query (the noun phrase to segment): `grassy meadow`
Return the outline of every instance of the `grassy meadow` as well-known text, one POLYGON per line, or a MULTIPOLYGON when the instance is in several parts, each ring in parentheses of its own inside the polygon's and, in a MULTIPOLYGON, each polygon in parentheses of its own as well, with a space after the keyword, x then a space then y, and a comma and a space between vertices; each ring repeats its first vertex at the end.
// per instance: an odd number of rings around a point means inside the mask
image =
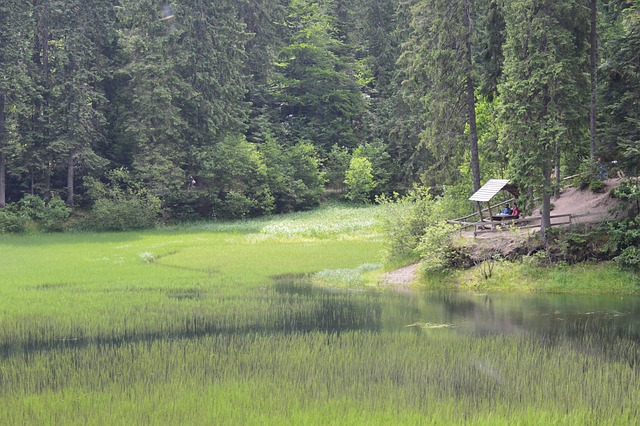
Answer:
POLYGON ((361 291, 369 276, 379 267, 383 245, 377 217, 383 212, 377 207, 350 208, 331 205, 317 211, 243 222, 209 223, 134 233, 1 236, 0 244, 0 425, 263 424, 380 424, 633 424, 640 420, 640 343, 620 336, 604 347, 587 334, 581 340, 507 335, 468 336, 449 328, 405 327, 390 329, 384 326, 389 313, 384 304, 385 293, 361 291), (343 287, 353 283, 359 290, 319 290, 312 285, 316 279, 343 287))

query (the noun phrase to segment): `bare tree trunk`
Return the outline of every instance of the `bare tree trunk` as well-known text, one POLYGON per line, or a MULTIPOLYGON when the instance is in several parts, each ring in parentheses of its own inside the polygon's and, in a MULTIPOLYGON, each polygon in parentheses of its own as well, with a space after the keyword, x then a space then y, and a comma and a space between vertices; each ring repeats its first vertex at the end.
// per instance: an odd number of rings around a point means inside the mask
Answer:
POLYGON ((555 176, 553 188, 554 197, 556 200, 559 198, 560 182, 560 146, 558 141, 555 142, 554 163, 554 174, 555 176))
POLYGON ((597 86, 597 68, 598 64, 597 45, 597 0, 590 0, 590 9, 591 13, 590 22, 591 26, 590 33, 590 79, 591 77, 590 110, 589 116, 590 122, 590 159, 595 162, 596 158, 596 130, 597 108, 597 100, 596 96, 597 86))
POLYGON ((465 0, 464 7, 464 20, 467 31, 465 46, 466 50, 465 55, 467 69, 466 72, 466 92, 467 100, 468 118, 470 129, 470 142, 471 160, 470 164, 473 182, 474 192, 480 189, 481 185, 481 181, 479 161, 478 140, 475 106, 475 90, 473 78, 473 64, 471 36, 472 38, 473 25, 471 17, 471 0, 465 0))
POLYGON ((3 148, 6 138, 6 131, 5 124, 6 120, 5 109, 5 94, 0 92, 0 208, 5 207, 6 203, 6 157, 3 148))
POLYGON ((4 208, 6 205, 6 158, 4 153, 0 151, 0 208, 4 208))
POLYGON ((552 162, 548 153, 545 159, 543 167, 544 183, 542 191, 542 209, 541 228, 540 232, 543 240, 546 241, 546 232, 551 226, 550 212, 551 206, 551 166, 552 162))
POLYGON ((73 152, 69 156, 67 168, 67 195, 66 202, 67 206, 73 209, 74 205, 74 157, 73 152))

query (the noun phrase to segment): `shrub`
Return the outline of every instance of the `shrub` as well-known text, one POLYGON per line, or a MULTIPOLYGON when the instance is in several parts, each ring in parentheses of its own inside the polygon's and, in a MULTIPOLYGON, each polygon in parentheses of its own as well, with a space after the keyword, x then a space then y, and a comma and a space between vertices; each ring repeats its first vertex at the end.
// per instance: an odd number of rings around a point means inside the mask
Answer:
POLYGON ((79 227, 97 231, 119 231, 151 228, 157 225, 162 209, 160 199, 142 186, 140 182, 133 180, 126 169, 120 168, 107 173, 108 183, 104 183, 91 178, 85 179, 85 185, 88 189, 88 193, 94 203, 89 216, 82 221, 79 227))
POLYGON ((624 269, 628 269, 636 271, 640 271, 640 248, 633 246, 635 247, 628 247, 623 250, 620 255, 614 258, 614 260, 618 265, 624 269))
POLYGON ((583 190, 589 188, 592 182, 599 180, 599 167, 596 161, 589 160, 585 160, 580 166, 579 170, 579 174, 577 178, 577 187, 583 190))
POLYGON ((308 210, 319 205, 324 190, 325 176, 320 170, 320 163, 314 147, 310 143, 302 142, 290 147, 284 148, 277 143, 273 138, 269 137, 260 147, 267 169, 267 180, 271 193, 275 199, 275 211, 279 213, 301 210, 308 210))
POLYGON ((640 214, 640 179, 635 179, 623 180, 613 192, 613 195, 624 202, 628 208, 629 216, 633 217, 640 214))
POLYGON ((376 185, 373 176, 373 169, 370 161, 364 157, 354 156, 351 160, 349 168, 345 175, 345 183, 348 188, 347 199, 354 202, 361 203, 365 203, 370 201, 371 194, 376 185))
POLYGON ((417 260, 421 258, 425 261, 425 268, 433 270, 442 269, 447 267, 449 260, 448 254, 452 239, 453 228, 445 222, 446 211, 440 199, 435 199, 429 192, 429 188, 417 187, 401 198, 391 199, 383 196, 378 199, 386 208, 383 224, 387 238, 387 261, 398 262, 417 260))
POLYGON ((26 195, 19 203, 21 209, 35 221, 41 230, 47 232, 60 232, 64 230, 67 221, 71 215, 72 211, 60 197, 55 197, 46 203, 40 198, 34 195, 26 195))
POLYGON ((36 230, 40 230, 46 232, 58 232, 63 231, 67 221, 71 215, 72 211, 59 197, 55 197, 48 202, 35 195, 27 194, 21 200, 14 204, 8 206, 1 210, 2 216, 0 219, 0 233, 19 233, 26 232, 30 227, 36 230))
POLYGON ((588 186, 589 190, 590 190, 595 193, 602 193, 606 187, 606 185, 602 181, 594 179, 590 182, 588 186))
POLYGON ((241 135, 228 135, 222 140, 210 151, 202 153, 203 160, 203 177, 206 181, 210 199, 213 203, 213 216, 227 218, 241 218, 247 216, 255 216, 272 213, 274 206, 274 200, 268 182, 268 173, 263 154, 259 152, 255 144, 248 141, 241 135))
POLYGON ((27 231, 27 227, 29 220, 29 218, 23 214, 13 209, 9 205, 4 208, 0 209, 0 234, 13 233, 23 233, 27 231))

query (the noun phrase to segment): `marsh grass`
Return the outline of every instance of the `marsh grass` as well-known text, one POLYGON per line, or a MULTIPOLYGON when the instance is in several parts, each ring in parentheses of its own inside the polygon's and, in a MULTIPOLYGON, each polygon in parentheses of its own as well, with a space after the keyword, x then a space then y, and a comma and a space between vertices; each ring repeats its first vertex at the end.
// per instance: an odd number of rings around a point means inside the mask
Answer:
POLYGON ((579 345, 559 342, 553 345, 517 337, 490 337, 474 340, 445 330, 421 330, 411 333, 381 333, 361 331, 328 334, 324 332, 226 335, 219 334, 190 339, 160 339, 152 341, 60 350, 4 359, 0 377, 3 382, 0 419, 4 424, 43 423, 87 424, 102 421, 109 423, 199 424, 214 419, 216 424, 383 424, 388 421, 394 424, 497 424, 587 424, 631 424, 640 416, 638 373, 628 362, 607 360, 601 349, 587 339, 579 345))
MULTIPOLYGON (((135 233, 36 235, 0 238, 0 424, 380 424, 630 424, 639 417, 638 342, 613 334, 605 347, 587 331, 581 340, 513 335, 476 337, 461 334, 451 327, 384 327, 391 315, 381 292, 355 292, 345 290, 375 274, 382 244, 376 222, 377 208, 346 209, 334 204, 323 210, 255 221, 202 224, 135 233), (331 292, 317 287, 316 280, 334 283, 331 292)), ((417 319, 398 315, 404 326, 417 319)))

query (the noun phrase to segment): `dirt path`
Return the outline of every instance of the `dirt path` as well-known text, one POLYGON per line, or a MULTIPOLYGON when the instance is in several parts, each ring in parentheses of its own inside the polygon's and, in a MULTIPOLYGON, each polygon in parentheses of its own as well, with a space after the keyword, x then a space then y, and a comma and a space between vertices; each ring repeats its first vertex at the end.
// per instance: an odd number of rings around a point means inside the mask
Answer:
POLYGON ((418 272, 419 264, 414 264, 392 271, 388 272, 385 274, 381 284, 385 286, 396 287, 404 287, 408 286, 417 280, 418 276, 418 272))

